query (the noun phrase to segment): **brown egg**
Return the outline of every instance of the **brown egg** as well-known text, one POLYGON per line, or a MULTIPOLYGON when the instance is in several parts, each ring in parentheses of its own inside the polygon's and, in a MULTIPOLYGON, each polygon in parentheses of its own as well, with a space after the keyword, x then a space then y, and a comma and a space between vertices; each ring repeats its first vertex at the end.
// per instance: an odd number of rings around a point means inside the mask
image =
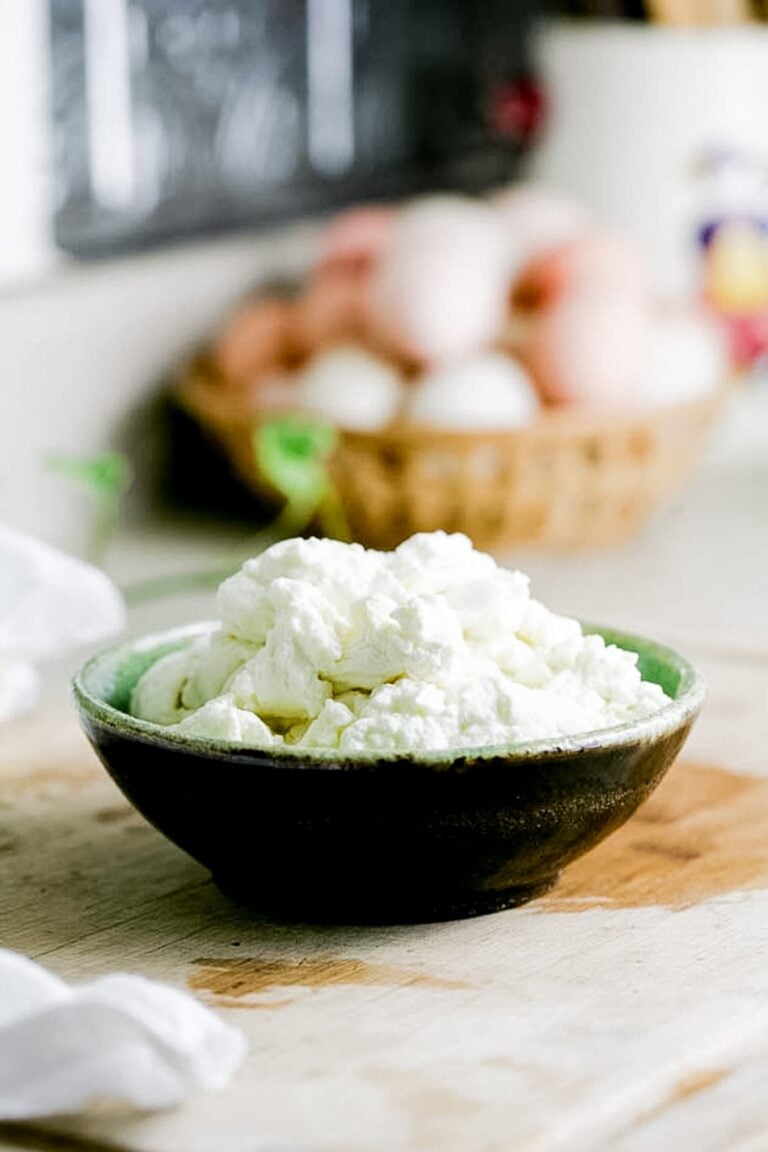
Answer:
POLYGON ((368 311, 369 274, 365 269, 329 268, 319 271, 312 277, 297 304, 294 336, 303 358, 334 344, 361 341, 366 327, 368 311))
POLYGON ((612 232, 594 230, 588 234, 535 256, 523 269, 514 286, 513 301, 517 307, 528 309, 540 308, 556 300, 566 292, 602 290, 610 294, 619 293, 631 295, 636 298, 647 297, 650 291, 648 270, 641 251, 629 240, 612 232))
POLYGON ((504 328, 498 340, 498 346, 500 350, 514 358, 524 359, 536 326, 536 316, 531 310, 515 307, 510 307, 504 328))
POLYGON ((648 372, 653 327, 650 308, 630 297, 580 292, 565 295, 538 315, 527 353, 527 364, 544 397, 551 402, 588 404, 593 406, 632 407, 648 372))
POLYGON ((290 371, 282 372, 278 371, 260 379, 258 386, 258 407, 261 412, 276 412, 293 411, 296 407, 295 373, 290 371))
POLYGON ((291 301, 271 299, 245 301, 229 318, 213 348, 212 361, 227 382, 237 387, 246 387, 256 378, 279 367, 288 353, 294 321, 294 305, 291 301))
POLYGON ((370 266, 388 242, 397 210, 394 206, 366 205, 341 213, 330 222, 320 237, 318 254, 315 266, 316 270, 325 271, 331 269, 360 270, 370 266))

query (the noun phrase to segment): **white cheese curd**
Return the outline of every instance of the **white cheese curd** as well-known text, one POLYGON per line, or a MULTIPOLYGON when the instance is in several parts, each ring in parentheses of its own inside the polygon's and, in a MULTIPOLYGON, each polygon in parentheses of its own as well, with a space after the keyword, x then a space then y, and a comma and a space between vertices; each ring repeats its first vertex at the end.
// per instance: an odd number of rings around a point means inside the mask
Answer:
POLYGON ((157 660, 139 679, 132 694, 130 709, 133 714, 151 722, 163 725, 177 724, 189 713, 182 703, 182 694, 193 667, 194 652, 190 649, 173 652, 157 660))
POLYGON ((180 704, 187 710, 197 709, 226 690, 234 676, 257 651, 255 646, 221 633, 216 633, 198 639, 188 651, 189 661, 186 670, 187 675, 181 690, 180 704))
POLYGON ((176 727, 179 732, 187 735, 251 745, 270 745, 278 742, 266 723, 253 713, 237 707, 232 696, 227 694, 211 700, 195 711, 187 715, 176 727))
POLYGON ((641 679, 635 655, 583 633, 577 621, 554 614, 530 597, 528 577, 499 567, 492 557, 476 551, 467 537, 436 532, 416 535, 388 554, 327 540, 291 540, 275 545, 222 584, 217 599, 221 628, 157 662, 138 680, 130 706, 133 714, 184 734, 247 745, 337 749, 346 754, 447 751, 562 737, 625 723, 655 711, 669 700, 659 686, 641 679))

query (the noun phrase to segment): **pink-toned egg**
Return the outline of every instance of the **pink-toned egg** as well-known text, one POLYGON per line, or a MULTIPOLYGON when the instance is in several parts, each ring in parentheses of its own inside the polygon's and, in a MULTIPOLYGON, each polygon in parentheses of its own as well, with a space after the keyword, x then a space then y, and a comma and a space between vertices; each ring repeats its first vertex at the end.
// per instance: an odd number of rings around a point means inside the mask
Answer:
POLYGON ((508 281, 502 230, 498 215, 484 203, 456 196, 437 196, 418 201, 404 209, 395 220, 389 240, 373 268, 370 299, 373 336, 396 353, 423 363, 436 363, 471 354, 494 342, 504 325, 508 281))
POLYGON ((503 222, 513 268, 518 268, 535 256, 579 238, 592 226, 591 214, 580 204, 566 195, 540 185, 523 183, 510 186, 494 195, 491 201, 503 222))
POLYGON ((225 379, 233 385, 245 387, 262 374, 277 367, 286 355, 294 322, 294 306, 291 301, 271 299, 245 301, 231 316, 223 328, 212 350, 212 359, 215 366, 225 379))
POLYGON ((383 205, 369 205, 351 209, 333 218, 320 236, 315 269, 323 270, 343 268, 354 270, 371 264, 378 256, 388 241, 397 211, 396 207, 383 205))
POLYGON ((594 230, 576 239, 536 256, 523 269, 515 285, 514 301, 524 307, 533 308, 545 306, 566 293, 583 292, 602 292, 612 295, 618 293, 640 299, 650 295, 649 271, 642 252, 627 238, 606 230, 594 230))
POLYGON ((543 311, 538 318, 527 352, 528 367, 546 399, 550 402, 615 407, 632 407, 648 373, 652 333, 652 319, 650 309, 637 300, 621 295, 612 296, 599 293, 573 293, 565 296, 543 311))

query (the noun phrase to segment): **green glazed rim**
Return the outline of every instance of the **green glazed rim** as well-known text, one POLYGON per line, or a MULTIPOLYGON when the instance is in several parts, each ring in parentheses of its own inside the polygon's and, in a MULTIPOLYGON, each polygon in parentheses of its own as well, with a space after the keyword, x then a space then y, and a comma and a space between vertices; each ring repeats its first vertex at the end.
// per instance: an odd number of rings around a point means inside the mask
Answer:
POLYGON ((704 678, 687 660, 672 649, 643 637, 592 624, 583 624, 585 633, 601 635, 606 642, 637 654, 642 677, 660 685, 672 699, 664 707, 637 721, 569 736, 513 744, 388 754, 379 752, 343 756, 336 750, 245 746, 241 744, 173 734, 171 728, 134 717, 126 711, 132 689, 141 674, 159 658, 191 644, 195 639, 219 626, 211 621, 147 635, 111 646, 88 660, 73 678, 74 701, 82 717, 96 723, 122 737, 215 758, 223 757, 234 762, 252 762, 257 755, 295 767, 316 765, 351 766, 375 762, 406 761, 443 764, 461 761, 503 758, 512 762, 565 755, 594 750, 606 750, 636 743, 651 743, 692 721, 699 712, 706 694, 704 678))

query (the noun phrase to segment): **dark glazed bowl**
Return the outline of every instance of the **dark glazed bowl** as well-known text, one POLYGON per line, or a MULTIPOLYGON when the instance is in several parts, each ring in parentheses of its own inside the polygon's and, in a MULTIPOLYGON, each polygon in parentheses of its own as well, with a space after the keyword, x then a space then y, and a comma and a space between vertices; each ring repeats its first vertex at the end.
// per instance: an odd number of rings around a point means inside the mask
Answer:
POLYGON ((679 751, 703 702, 704 682, 688 662, 670 650, 640 638, 595 628, 606 640, 638 654, 643 676, 662 685, 673 702, 639 722, 563 739, 461 752, 345 759, 332 752, 269 751, 175 736, 168 730, 126 714, 132 687, 144 670, 158 657, 190 643, 208 624, 156 635, 113 648, 87 663, 73 682, 76 701, 85 731, 109 773, 135 807, 165 835, 209 869, 224 890, 261 911, 295 919, 367 923, 423 921, 467 917, 511 907, 541 894, 554 883, 560 870, 620 826, 652 792, 679 751))

